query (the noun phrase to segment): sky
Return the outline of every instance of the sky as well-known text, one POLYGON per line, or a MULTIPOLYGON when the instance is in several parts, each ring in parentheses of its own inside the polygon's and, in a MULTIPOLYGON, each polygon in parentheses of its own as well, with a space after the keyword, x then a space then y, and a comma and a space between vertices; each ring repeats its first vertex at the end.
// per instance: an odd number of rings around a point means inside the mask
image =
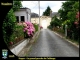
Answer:
MULTIPOLYGON (((40 1, 40 17, 42 15, 45 10, 46 10, 47 6, 51 6, 50 7, 53 13, 54 12, 58 12, 58 11, 61 7, 62 6, 62 2, 66 2, 64 1, 40 1)), ((23 1, 21 2, 23 7, 26 7, 32 10, 30 11, 38 14, 39 14, 39 6, 38 1, 23 1)))

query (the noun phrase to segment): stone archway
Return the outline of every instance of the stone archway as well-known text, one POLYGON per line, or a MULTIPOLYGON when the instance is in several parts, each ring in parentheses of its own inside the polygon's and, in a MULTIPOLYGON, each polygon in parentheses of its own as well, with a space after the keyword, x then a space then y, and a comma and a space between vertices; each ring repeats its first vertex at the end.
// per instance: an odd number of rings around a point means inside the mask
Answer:
POLYGON ((51 21, 51 17, 47 16, 41 16, 40 19, 40 25, 44 27, 42 28, 45 29, 49 26, 51 21))
MULTIPOLYGON (((51 21, 51 17, 47 16, 41 16, 40 19, 40 26, 44 26, 42 27, 47 28, 47 26, 49 26, 51 21)), ((35 18, 36 17, 32 18, 31 17, 31 22, 34 23, 39 24, 39 17, 35 18)))
POLYGON ((47 27, 47 21, 46 20, 42 20, 41 25, 43 28, 44 29, 48 28, 47 27))

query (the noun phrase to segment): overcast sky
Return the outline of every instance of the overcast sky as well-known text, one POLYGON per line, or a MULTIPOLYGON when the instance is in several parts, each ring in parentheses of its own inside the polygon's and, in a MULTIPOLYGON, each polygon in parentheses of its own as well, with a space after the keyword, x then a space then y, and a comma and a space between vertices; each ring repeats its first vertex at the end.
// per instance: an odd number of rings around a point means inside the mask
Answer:
MULTIPOLYGON (((40 17, 42 15, 45 10, 46 10, 47 6, 51 6, 50 7, 53 12, 59 12, 57 11, 61 8, 62 2, 66 2, 64 1, 40 1, 40 17)), ((26 7, 31 9, 31 13, 32 12, 39 14, 39 8, 38 1, 23 1, 21 2, 23 7, 26 7)))

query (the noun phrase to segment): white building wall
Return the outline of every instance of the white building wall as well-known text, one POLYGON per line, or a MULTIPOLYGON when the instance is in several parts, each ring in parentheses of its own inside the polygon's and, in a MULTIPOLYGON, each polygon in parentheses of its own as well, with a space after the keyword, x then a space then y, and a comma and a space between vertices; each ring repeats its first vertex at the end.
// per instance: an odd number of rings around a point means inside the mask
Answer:
POLYGON ((27 22, 27 12, 25 15, 25 22, 27 22))
POLYGON ((31 23, 35 23, 39 24, 39 18, 31 18, 31 23))
POLYGON ((28 21, 31 21, 31 16, 30 18, 31 12, 31 10, 29 9, 27 9, 28 15, 28 21))
POLYGON ((28 13, 28 21, 30 21, 30 15, 28 13))
POLYGON ((16 11, 15 14, 15 16, 19 16, 19 22, 22 20, 20 19, 22 15, 23 16, 26 18, 24 18, 26 22, 27 18, 26 13, 27 15, 26 11, 16 11))

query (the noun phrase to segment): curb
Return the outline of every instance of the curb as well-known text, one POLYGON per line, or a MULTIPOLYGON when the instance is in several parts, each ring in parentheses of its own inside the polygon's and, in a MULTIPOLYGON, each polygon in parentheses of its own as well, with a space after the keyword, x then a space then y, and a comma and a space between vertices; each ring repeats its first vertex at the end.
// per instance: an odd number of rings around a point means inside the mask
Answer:
POLYGON ((77 44, 72 42, 59 34, 58 33, 53 31, 53 33, 54 33, 68 42, 72 44, 78 48, 79 48, 79 44, 78 46, 77 44))

